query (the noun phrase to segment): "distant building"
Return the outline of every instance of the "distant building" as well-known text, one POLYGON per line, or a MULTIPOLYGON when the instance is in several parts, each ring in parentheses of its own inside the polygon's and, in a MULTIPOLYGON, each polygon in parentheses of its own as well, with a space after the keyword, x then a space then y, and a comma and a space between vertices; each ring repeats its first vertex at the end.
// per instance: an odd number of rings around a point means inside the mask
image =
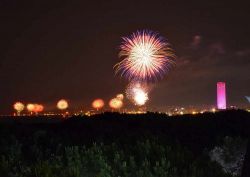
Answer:
POLYGON ((226 109, 226 86, 225 82, 217 82, 217 108, 220 109, 226 109))

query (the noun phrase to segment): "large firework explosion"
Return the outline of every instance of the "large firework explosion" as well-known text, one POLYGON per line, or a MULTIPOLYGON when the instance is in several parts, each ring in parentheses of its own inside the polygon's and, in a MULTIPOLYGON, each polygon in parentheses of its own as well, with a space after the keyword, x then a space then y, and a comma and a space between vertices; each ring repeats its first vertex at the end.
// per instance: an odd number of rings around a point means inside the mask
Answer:
POLYGON ((141 30, 143 31, 138 31, 134 33, 128 37, 122 37, 123 41, 120 47, 121 51, 120 50, 119 57, 123 60, 118 63, 115 66, 116 73, 118 73, 125 77, 129 80, 139 80, 145 82, 151 81, 155 81, 161 79, 169 71, 170 67, 174 64, 174 60, 175 56, 172 49, 171 50, 170 45, 162 36, 161 38, 158 34, 148 30, 141 30))

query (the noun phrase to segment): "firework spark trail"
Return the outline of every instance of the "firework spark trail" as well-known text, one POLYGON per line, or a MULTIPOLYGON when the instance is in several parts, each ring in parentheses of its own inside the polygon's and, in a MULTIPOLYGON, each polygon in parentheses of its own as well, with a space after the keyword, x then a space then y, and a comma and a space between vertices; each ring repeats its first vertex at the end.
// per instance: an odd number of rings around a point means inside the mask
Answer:
POLYGON ((124 60, 116 64, 114 68, 115 68, 116 72, 127 78, 131 81, 132 80, 149 81, 153 81, 161 79, 169 70, 174 63, 175 56, 172 49, 170 48, 170 44, 168 43, 161 37, 158 34, 151 31, 144 30, 142 31, 138 31, 134 33, 129 37, 123 37, 123 42, 121 46, 120 45, 121 50, 118 56, 124 60))

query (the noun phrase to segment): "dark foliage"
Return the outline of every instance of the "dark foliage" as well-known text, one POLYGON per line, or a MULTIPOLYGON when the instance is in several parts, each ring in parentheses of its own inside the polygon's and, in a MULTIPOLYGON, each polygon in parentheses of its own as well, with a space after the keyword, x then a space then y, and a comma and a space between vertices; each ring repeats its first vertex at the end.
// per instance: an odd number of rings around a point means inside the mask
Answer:
POLYGON ((250 114, 244 111, 228 111, 214 114, 210 113, 195 115, 190 115, 169 117, 164 114, 152 113, 137 115, 132 115, 113 113, 106 113, 89 117, 79 116, 70 118, 65 120, 42 117, 22 118, 17 119, 2 118, 0 124, 0 176, 7 177, 35 177, 54 177, 58 176, 62 177, 99 176, 140 176, 145 177, 149 176, 178 177, 216 177, 231 176, 228 174, 224 174, 218 164, 210 161, 207 152, 213 148, 221 138, 227 136, 248 138, 250 123, 250 114))

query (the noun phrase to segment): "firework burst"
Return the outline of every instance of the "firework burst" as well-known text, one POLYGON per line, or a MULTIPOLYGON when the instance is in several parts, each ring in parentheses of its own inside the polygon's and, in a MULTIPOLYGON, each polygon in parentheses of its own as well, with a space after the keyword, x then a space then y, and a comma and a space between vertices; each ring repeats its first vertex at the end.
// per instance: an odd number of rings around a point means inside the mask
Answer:
POLYGON ((161 79, 169 71, 170 67, 174 64, 174 60, 175 56, 172 49, 170 48, 170 44, 156 33, 150 31, 145 30, 141 31, 138 31, 130 36, 128 37, 122 37, 123 41, 120 47, 121 51, 120 50, 119 57, 123 60, 114 66, 116 72, 127 78, 130 80, 151 81, 155 81, 161 79))
POLYGON ((148 100, 149 99, 148 97, 148 93, 149 89, 148 89, 147 85, 139 82, 131 82, 128 86, 126 90, 126 94, 127 98, 135 104, 135 105, 140 106, 144 105, 148 100))
POLYGON ((63 110, 67 109, 69 105, 67 101, 64 99, 62 99, 58 101, 57 104, 57 108, 61 110, 63 110))
POLYGON ((97 99, 92 102, 92 107, 98 110, 102 108, 103 108, 104 105, 104 101, 101 99, 97 99))
POLYGON ((24 104, 20 102, 16 102, 13 106, 13 107, 17 112, 18 115, 20 115, 20 113, 24 110, 25 106, 24 104))
POLYGON ((134 100, 136 105, 140 106, 144 105, 147 101, 148 99, 148 92, 147 94, 144 90, 140 89, 135 89, 134 94, 135 94, 134 96, 134 100))
POLYGON ((34 104, 34 112, 37 114, 43 111, 44 110, 44 106, 40 104, 34 104))
POLYGON ((123 105, 123 103, 121 99, 117 98, 114 98, 110 100, 109 105, 112 109, 120 109, 123 105))
POLYGON ((29 103, 29 105, 28 103, 26 107, 29 113, 30 111, 32 113, 34 111, 35 107, 35 105, 31 103, 29 103))

